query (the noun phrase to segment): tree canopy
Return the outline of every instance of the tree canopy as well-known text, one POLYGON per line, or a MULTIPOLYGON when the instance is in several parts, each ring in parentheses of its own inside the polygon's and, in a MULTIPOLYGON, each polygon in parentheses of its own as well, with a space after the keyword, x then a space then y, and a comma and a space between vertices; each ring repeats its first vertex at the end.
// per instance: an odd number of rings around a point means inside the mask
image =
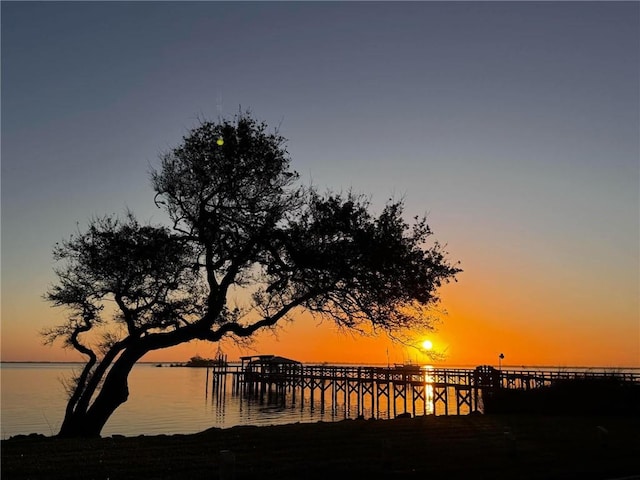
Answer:
POLYGON ((72 385, 60 436, 98 436, 107 419, 128 396, 128 373, 136 362, 148 352, 196 339, 216 342, 226 336, 242 339, 263 328, 273 326, 299 309, 309 311, 352 331, 379 330, 392 334, 411 328, 431 328, 431 310, 438 302, 437 290, 461 270, 446 259, 446 253, 437 242, 427 245, 432 233, 425 219, 416 218, 411 226, 403 217, 403 203, 390 201, 377 216, 365 197, 353 194, 319 193, 315 188, 300 186, 297 173, 291 169, 284 138, 247 113, 230 120, 204 122, 187 134, 180 145, 161 156, 160 166, 151 175, 156 205, 168 213, 171 225, 141 225, 130 212, 124 219, 108 216, 91 220, 88 227, 54 247, 54 258, 62 263, 56 271, 58 280, 45 295, 51 303, 68 309, 67 321, 42 333, 50 343, 58 339, 87 357, 87 363, 72 385), (232 305, 230 291, 245 291, 246 305, 232 305))

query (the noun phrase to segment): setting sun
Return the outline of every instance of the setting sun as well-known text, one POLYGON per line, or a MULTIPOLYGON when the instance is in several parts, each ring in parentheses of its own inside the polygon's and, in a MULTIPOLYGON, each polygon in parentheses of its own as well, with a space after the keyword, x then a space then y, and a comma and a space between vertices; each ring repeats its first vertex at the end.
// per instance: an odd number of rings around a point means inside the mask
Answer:
POLYGON ((433 343, 429 340, 424 340, 422 343, 422 348, 425 350, 431 350, 433 347, 433 343))

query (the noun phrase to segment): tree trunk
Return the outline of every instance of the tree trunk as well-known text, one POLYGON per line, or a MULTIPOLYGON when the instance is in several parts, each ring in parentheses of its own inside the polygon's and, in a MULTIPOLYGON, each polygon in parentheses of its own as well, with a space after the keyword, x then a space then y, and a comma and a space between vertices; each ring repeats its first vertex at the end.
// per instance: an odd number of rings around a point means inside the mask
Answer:
POLYGON ((126 349, 113 365, 106 377, 98 394, 87 411, 75 411, 70 415, 66 416, 57 437, 99 437, 102 430, 107 421, 116 409, 127 400, 129 392, 128 385, 128 375, 135 364, 147 351, 126 349))

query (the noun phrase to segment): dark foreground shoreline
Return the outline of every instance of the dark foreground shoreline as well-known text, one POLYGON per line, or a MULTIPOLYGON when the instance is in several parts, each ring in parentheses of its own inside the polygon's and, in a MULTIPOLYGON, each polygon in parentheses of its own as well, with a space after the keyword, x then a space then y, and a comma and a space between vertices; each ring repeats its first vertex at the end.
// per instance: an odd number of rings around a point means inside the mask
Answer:
POLYGON ((68 440, 43 437, 17 437, 1 442, 1 479, 211 479, 224 478, 247 479, 319 479, 342 478, 364 479, 427 478, 448 479, 604 479, 640 476, 640 416, 592 417, 521 415, 471 415, 466 416, 434 416, 389 420, 348 420, 332 423, 297 424, 266 427, 235 427, 227 429, 212 429, 193 435, 121 437, 86 440, 68 440), (236 464, 227 466, 220 451, 231 451, 236 464))

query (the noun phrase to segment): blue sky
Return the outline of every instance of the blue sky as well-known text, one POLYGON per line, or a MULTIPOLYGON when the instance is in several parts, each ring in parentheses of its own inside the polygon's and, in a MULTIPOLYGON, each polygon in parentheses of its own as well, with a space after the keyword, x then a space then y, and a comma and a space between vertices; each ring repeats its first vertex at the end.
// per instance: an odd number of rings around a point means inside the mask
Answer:
MULTIPOLYGON (((375 207, 389 198, 405 198, 407 217, 427 213, 436 236, 465 269, 447 307, 460 345, 468 350, 474 328, 517 333, 544 341, 546 331, 558 332, 549 349, 558 351, 573 334, 592 349, 605 334, 610 341, 598 354, 603 361, 640 362, 639 289, 639 104, 640 5, 636 2, 281 2, 2 2, 2 324, 3 360, 38 344, 33 333, 59 317, 40 298, 53 279, 51 247, 92 216, 134 210, 141 219, 163 220, 153 204, 148 172, 160 153, 176 145, 198 119, 232 115, 245 107, 286 136, 293 167, 321 189, 350 189, 371 195, 375 207)), ((579 363, 586 354, 557 360, 579 363)))

